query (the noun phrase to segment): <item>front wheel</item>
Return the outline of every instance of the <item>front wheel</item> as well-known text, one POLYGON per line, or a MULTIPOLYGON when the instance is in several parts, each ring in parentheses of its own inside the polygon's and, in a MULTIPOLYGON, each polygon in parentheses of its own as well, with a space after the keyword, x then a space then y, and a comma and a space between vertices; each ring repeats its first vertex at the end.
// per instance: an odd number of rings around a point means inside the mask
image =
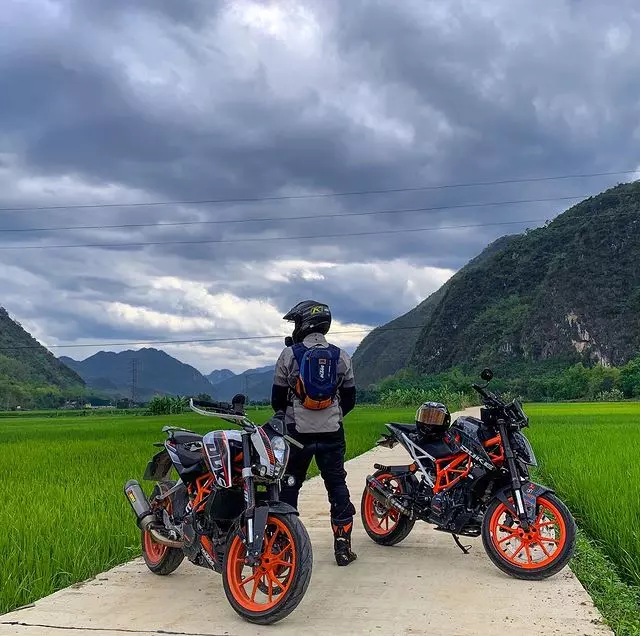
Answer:
POLYGON ((554 575, 564 568, 572 557, 575 549, 576 535, 576 524, 569 510, 561 500, 548 492, 538 497, 536 507, 536 519, 527 532, 522 529, 518 519, 511 512, 504 503, 496 499, 489 506, 483 519, 482 532, 483 545, 491 561, 504 572, 516 578, 531 580, 540 580, 554 575))
MULTIPOLYGON (((392 546, 404 540, 409 535, 416 521, 394 510, 388 509, 374 498, 369 488, 365 486, 361 501, 361 516, 364 528, 370 538, 379 545, 392 546)), ((404 491, 402 483, 398 477, 383 471, 378 471, 373 475, 376 479, 395 494, 402 494, 404 491)))
POLYGON ((274 623, 286 617, 296 608, 303 598, 309 583, 312 571, 312 551, 309 536, 303 524, 296 515, 270 513, 267 520, 262 553, 259 566, 249 566, 246 562, 246 546, 243 542, 239 529, 233 532, 228 542, 223 569, 223 581, 225 593, 229 602, 235 611, 249 622, 266 625, 274 623))

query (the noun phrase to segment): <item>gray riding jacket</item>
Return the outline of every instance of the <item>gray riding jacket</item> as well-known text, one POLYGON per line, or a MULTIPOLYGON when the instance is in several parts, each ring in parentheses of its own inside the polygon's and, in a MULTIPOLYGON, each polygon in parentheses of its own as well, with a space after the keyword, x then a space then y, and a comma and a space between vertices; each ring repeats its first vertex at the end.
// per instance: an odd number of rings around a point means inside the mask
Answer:
MULTIPOLYGON (((322 410, 311 410, 303 407, 301 402, 296 396, 294 391, 299 374, 299 367, 291 347, 287 347, 281 353, 276 364, 274 379, 274 385, 282 387, 288 387, 290 404, 287 408, 285 420, 287 424, 295 424, 296 431, 300 433, 327 433, 339 430, 343 416, 338 394, 330 406, 322 410)), ((346 352, 341 349, 337 369, 338 385, 345 388, 355 387, 355 382, 351 358, 346 352)), ((316 346, 328 346, 328 342, 322 334, 312 333, 303 340, 303 344, 309 348, 316 346)))

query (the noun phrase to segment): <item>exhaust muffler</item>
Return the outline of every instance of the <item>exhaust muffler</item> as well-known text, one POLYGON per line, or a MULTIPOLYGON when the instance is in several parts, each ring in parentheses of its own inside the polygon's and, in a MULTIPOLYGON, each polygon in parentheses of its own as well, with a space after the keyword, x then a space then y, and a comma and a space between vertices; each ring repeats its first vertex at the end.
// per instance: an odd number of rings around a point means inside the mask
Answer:
POLYGON ((374 498, 387 509, 393 509, 402 514, 412 519, 412 514, 411 510, 401 503, 396 496, 373 476, 367 476, 366 481, 368 489, 374 498))
POLYGON ((156 530, 152 526, 156 519, 148 499, 137 480, 129 480, 124 487, 124 492, 126 497, 130 504, 133 511, 136 516, 137 525, 141 530, 149 532, 152 537, 156 542, 169 547, 179 548, 183 548, 183 542, 170 539, 165 537, 156 530))

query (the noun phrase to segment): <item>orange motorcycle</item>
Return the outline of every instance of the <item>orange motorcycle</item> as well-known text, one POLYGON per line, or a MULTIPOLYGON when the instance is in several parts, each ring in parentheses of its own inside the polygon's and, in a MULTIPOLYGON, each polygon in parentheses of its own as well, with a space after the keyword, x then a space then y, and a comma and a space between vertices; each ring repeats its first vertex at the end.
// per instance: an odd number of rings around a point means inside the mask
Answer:
POLYGON ((538 580, 554 575, 566 566, 574 553, 576 537, 576 524, 566 505, 547 487, 531 482, 528 467, 537 465, 533 449, 521 430, 528 426, 528 420, 518 400, 507 402, 486 388, 494 375, 489 368, 480 374, 486 385, 472 384, 483 400, 480 419, 461 415, 452 424, 448 409, 441 403, 425 403, 417 411, 415 424, 388 423, 389 432, 378 441, 377 445, 391 448, 400 443, 411 456, 411 463, 403 466, 374 465, 378 472, 368 476, 361 503, 362 522, 369 537, 379 545, 394 545, 406 538, 418 519, 435 525, 437 530, 450 533, 463 552, 469 550, 460 543, 459 536, 482 536, 483 545, 491 561, 505 573, 521 579, 538 580))
POLYGON ((271 624, 284 618, 296 608, 305 594, 312 573, 312 550, 308 534, 295 509, 279 500, 280 486, 283 481, 291 484, 293 478, 285 473, 290 444, 299 444, 286 435, 283 418, 277 414, 261 427, 248 420, 244 410, 245 396, 237 395, 231 404, 215 402, 190 402, 190 409, 202 415, 218 417, 238 424, 243 430, 216 430, 203 436, 178 427, 163 427, 168 439, 155 445, 163 448, 149 462, 144 478, 156 482, 150 501, 136 480, 128 481, 124 490, 141 530, 143 556, 147 566, 154 574, 167 575, 176 570, 186 556, 192 563, 221 573, 227 599, 236 612, 252 623, 271 624), (178 480, 167 480, 172 469, 177 470, 178 480))

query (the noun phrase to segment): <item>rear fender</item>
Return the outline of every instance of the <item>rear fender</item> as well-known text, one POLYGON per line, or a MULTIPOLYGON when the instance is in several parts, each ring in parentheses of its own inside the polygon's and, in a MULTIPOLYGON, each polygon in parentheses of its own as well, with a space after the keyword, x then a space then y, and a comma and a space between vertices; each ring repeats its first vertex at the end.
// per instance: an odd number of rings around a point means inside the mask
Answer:
MULTIPOLYGON (((521 490, 527 516, 527 520, 531 523, 535 523, 536 515, 537 499, 542 495, 546 493, 554 493, 552 488, 529 481, 522 484, 521 490)), ((512 496, 513 490, 511 486, 505 486, 496 492, 495 496, 499 500, 513 513, 517 519, 518 515, 515 507, 508 497, 512 496)))
POLYGON ((173 466, 170 455, 165 447, 160 452, 156 453, 148 463, 143 478, 144 480, 153 481, 162 481, 167 478, 173 466))
POLYGON ((380 438, 376 442, 376 446, 379 446, 388 448, 392 448, 396 446, 399 442, 396 435, 387 433, 382 433, 380 438))

